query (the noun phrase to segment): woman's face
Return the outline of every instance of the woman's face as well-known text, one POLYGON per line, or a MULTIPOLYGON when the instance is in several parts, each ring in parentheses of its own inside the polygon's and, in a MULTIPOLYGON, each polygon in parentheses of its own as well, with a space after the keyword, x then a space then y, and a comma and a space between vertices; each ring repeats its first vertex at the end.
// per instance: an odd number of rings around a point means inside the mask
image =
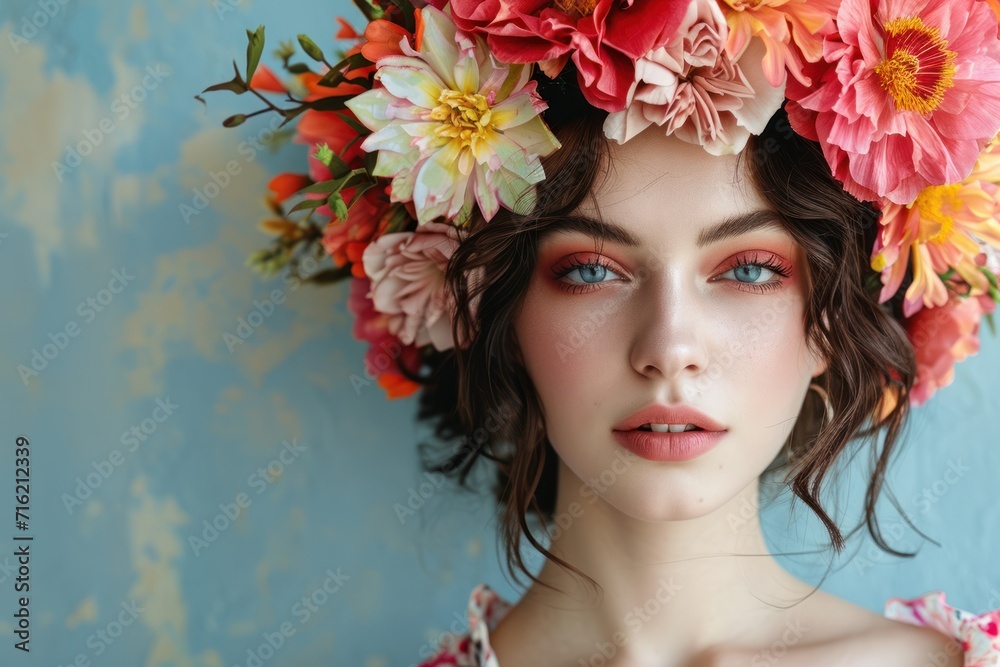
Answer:
POLYGON ((541 239, 535 270, 514 327, 524 363, 542 403, 547 436, 565 466, 582 481, 615 479, 596 488, 599 496, 629 516, 645 520, 680 520, 708 514, 736 496, 772 462, 792 429, 812 379, 826 368, 807 344, 803 328, 809 278, 803 250, 772 216, 759 215, 721 235, 717 226, 738 216, 768 210, 752 184, 737 169, 737 156, 715 156, 653 128, 621 146, 611 144, 612 166, 606 179, 598 179, 592 198, 575 212, 582 216, 597 218, 620 227, 636 238, 637 247, 607 238, 603 245, 585 233, 561 229, 541 239), (621 454, 629 455, 611 432, 619 422, 652 403, 692 406, 728 429, 714 448, 688 461, 654 461, 631 456, 632 463, 619 475, 621 454))

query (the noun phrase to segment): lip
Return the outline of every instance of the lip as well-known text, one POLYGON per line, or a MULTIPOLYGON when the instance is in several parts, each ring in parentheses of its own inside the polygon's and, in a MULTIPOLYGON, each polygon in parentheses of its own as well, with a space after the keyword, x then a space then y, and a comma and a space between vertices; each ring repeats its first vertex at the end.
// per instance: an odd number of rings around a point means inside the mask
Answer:
POLYGON ((724 437, 728 430, 714 419, 692 407, 684 405, 672 406, 657 404, 645 408, 624 419, 613 428, 613 435, 620 444, 642 458, 654 461, 683 461, 695 458, 710 450, 724 437), (693 424, 703 430, 666 433, 637 430, 644 423, 688 423, 693 424))
POLYGON ((706 431, 726 431, 725 427, 710 417, 692 407, 684 405, 672 406, 657 404, 645 408, 628 417, 612 428, 616 431, 631 431, 646 423, 660 423, 677 424, 690 423, 706 431))
POLYGON ((637 430, 617 431, 612 433, 620 444, 638 456, 651 461, 686 461, 699 456, 712 449, 729 431, 692 431, 673 433, 664 433, 637 430))

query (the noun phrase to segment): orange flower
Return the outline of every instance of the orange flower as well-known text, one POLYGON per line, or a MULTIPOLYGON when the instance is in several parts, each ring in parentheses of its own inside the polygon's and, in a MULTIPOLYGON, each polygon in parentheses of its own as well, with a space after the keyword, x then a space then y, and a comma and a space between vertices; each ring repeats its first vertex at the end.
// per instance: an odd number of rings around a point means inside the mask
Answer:
POLYGON ((979 268, 977 258, 981 251, 980 242, 1000 249, 1000 202, 997 197, 997 186, 1000 182, 1000 142, 995 139, 980 156, 970 176, 961 183, 928 187, 922 190, 914 202, 905 207, 888 201, 883 207, 882 230, 874 248, 871 263, 873 269, 881 272, 883 285, 879 302, 885 302, 896 293, 902 281, 910 258, 913 263, 913 281, 906 291, 903 307, 905 316, 911 316, 922 307, 943 306, 949 299, 947 287, 938 275, 952 269, 970 286, 972 297, 986 293, 989 288, 988 280, 979 268))
POLYGON ((259 65, 255 71, 250 83, 252 89, 268 92, 279 93, 285 93, 287 88, 274 73, 271 69, 264 65, 259 65))
POLYGON ((268 184, 268 188, 274 195, 269 200, 275 203, 280 203, 284 201, 296 192, 308 186, 313 181, 307 176, 303 174, 286 173, 277 174, 268 184))
MULTIPOLYGON (((352 274, 356 277, 366 277, 360 260, 361 255, 374 236, 383 234, 390 221, 390 203, 386 194, 378 188, 373 188, 367 192, 349 209, 347 222, 335 218, 330 221, 324 231, 322 245, 338 268, 352 262, 352 274)), ((346 202, 350 202, 354 195, 353 188, 349 188, 341 192, 346 202)))
POLYGON ((377 383, 386 393, 388 399, 406 398, 414 394, 422 385, 411 381, 401 375, 391 372, 384 372, 378 379, 377 383))
POLYGON ((366 59, 374 63, 383 57, 394 55, 405 55, 399 45, 402 38, 409 39, 412 47, 413 35, 402 27, 390 21, 383 19, 376 19, 368 24, 365 30, 364 35, 366 42, 361 48, 361 52, 366 59))
POLYGON ((360 37, 356 30, 342 17, 336 17, 336 20, 341 26, 339 30, 335 35, 335 39, 356 39, 360 37))

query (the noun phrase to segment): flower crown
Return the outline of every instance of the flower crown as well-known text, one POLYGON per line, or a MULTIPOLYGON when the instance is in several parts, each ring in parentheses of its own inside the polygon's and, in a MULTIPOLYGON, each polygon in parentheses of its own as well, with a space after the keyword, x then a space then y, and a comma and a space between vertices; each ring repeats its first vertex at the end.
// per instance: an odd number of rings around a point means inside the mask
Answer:
POLYGON ((283 115, 282 127, 300 115, 293 140, 310 146, 307 174, 283 173, 270 180, 267 201, 276 218, 261 225, 277 235, 271 247, 253 254, 247 262, 267 275, 286 267, 305 281, 333 282, 349 278, 354 338, 369 342, 365 371, 392 399, 413 394, 424 353, 452 349, 452 301, 442 277, 476 210, 488 222, 503 207, 522 214, 534 207, 535 186, 546 177, 540 160, 562 147, 545 121, 547 107, 538 84, 575 78, 571 85, 586 104, 607 112, 603 133, 621 144, 653 125, 715 155, 738 153, 784 103, 793 131, 819 144, 834 176, 854 198, 874 203, 881 216, 870 268, 882 304, 897 294, 909 265, 913 277, 902 300, 904 325, 915 351, 918 373, 910 401, 917 406, 952 381, 954 364, 977 351, 979 322, 985 317, 992 332, 1000 266, 1000 0, 700 0, 661 2, 646 0, 353 0, 368 22, 360 34, 341 18, 336 38, 352 43, 332 65, 321 48, 303 34, 297 42, 320 71, 290 61, 296 48, 284 43, 276 53, 291 76, 284 82, 259 62, 264 46, 264 26, 249 34, 246 74, 205 89, 255 94, 268 107, 225 119, 228 128, 266 111, 283 115), (302 276, 303 258, 328 256, 336 267, 302 276), (279 108, 264 93, 283 94, 295 107, 279 108))

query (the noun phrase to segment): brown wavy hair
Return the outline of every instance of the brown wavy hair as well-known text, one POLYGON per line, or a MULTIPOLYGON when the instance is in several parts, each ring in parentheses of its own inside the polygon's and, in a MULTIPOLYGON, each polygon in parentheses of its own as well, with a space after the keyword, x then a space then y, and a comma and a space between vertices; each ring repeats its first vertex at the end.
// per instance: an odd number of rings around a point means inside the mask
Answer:
MULTIPOLYGON (((446 281, 458 308, 452 328, 455 340, 470 340, 466 348, 432 352, 424 359, 431 372, 421 377, 418 418, 433 423, 436 437, 445 444, 445 451, 423 443, 420 452, 424 471, 452 476, 463 489, 481 456, 494 464, 492 492, 503 511, 500 528, 508 569, 518 582, 517 570, 546 587, 525 565, 520 549, 523 536, 546 557, 596 582, 540 545, 528 525, 529 509, 544 527, 551 526, 556 503, 558 458, 546 436, 540 401, 520 358, 513 323, 534 271, 539 241, 547 230, 564 219, 590 195, 596 181, 612 166, 602 126, 606 114, 585 104, 573 104, 573 112, 550 113, 545 119, 564 146, 542 161, 547 178, 539 184, 534 210, 526 216, 502 209, 488 224, 478 218, 447 266, 446 281), (472 286, 466 277, 479 268, 488 278, 472 286)), ((878 547, 901 558, 915 555, 891 548, 882 537, 875 510, 891 456, 909 416, 909 393, 915 379, 915 357, 902 325, 901 296, 913 276, 908 275, 895 300, 877 304, 879 281, 868 265, 878 226, 878 209, 847 194, 832 176, 818 144, 795 134, 782 107, 740 154, 739 166, 805 252, 812 286, 805 312, 805 333, 828 362, 828 369, 815 380, 827 391, 834 419, 825 420, 826 406, 818 393, 810 390, 784 449, 763 474, 783 476, 782 482, 820 518, 838 555, 846 546, 845 536, 819 503, 822 483, 833 465, 856 439, 877 449, 877 459, 866 494, 864 518, 847 536, 866 526, 878 547)), ((906 517, 889 490, 894 506, 906 517)))

